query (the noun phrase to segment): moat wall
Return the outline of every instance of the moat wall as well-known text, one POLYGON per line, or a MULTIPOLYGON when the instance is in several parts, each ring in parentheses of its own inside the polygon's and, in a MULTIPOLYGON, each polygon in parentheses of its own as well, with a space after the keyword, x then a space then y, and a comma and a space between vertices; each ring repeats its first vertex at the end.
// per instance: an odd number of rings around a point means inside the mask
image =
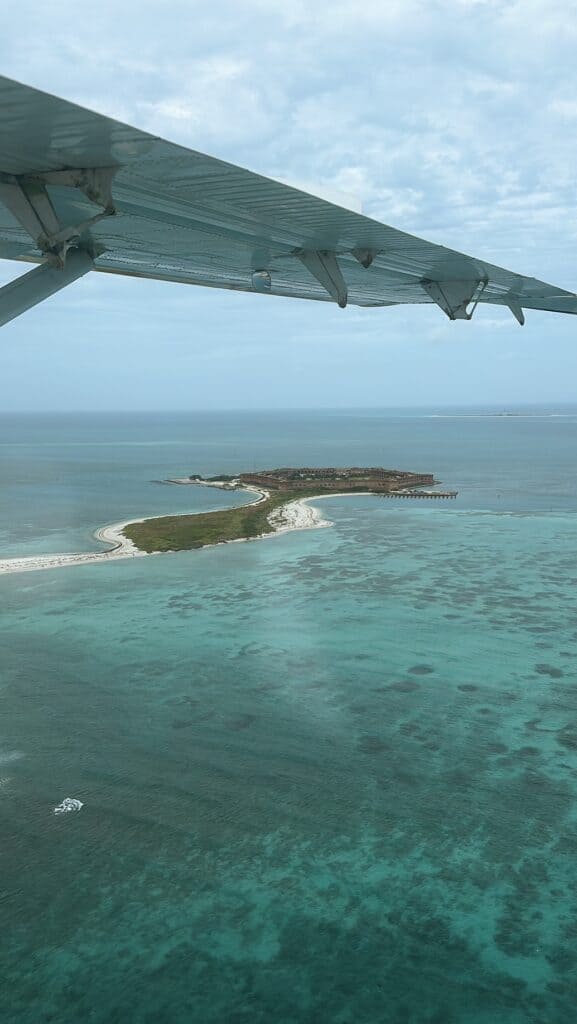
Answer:
POLYGON ((316 486, 323 490, 346 491, 351 490, 368 490, 376 492, 387 492, 400 488, 408 487, 431 486, 435 483, 433 474, 396 473, 385 470, 365 475, 337 476, 333 471, 328 475, 324 476, 321 471, 313 472, 313 476, 300 477, 291 475, 289 479, 268 472, 241 474, 239 478, 243 483, 274 490, 309 490, 316 486))

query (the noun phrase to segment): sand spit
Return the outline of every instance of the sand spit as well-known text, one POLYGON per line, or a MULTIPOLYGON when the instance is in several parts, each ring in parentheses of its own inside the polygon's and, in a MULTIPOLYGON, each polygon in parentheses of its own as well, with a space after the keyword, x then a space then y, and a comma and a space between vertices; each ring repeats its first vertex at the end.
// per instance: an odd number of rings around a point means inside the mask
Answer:
MULTIPOLYGON (((124 528, 131 524, 144 522, 149 518, 162 518, 160 517, 147 517, 140 519, 134 519, 96 529, 94 536, 97 540, 114 546, 105 551, 96 552, 62 553, 0 559, 0 574, 46 570, 76 565, 147 556, 152 553, 141 551, 123 533, 124 528)), ((351 496, 351 492, 341 494, 332 494, 293 500, 271 512, 268 520, 275 532, 262 534, 258 537, 245 539, 257 540, 280 535, 291 531, 329 527, 333 524, 328 520, 324 519, 318 509, 312 507, 307 503, 321 498, 351 496)), ((257 498, 248 504, 255 505, 269 498, 269 492, 252 487, 238 488, 257 494, 257 498)), ((232 543, 245 542, 244 539, 222 543, 232 543)))
POLYGON ((23 557, 19 558, 0 559, 0 574, 44 570, 67 566, 145 556, 146 552, 140 551, 122 532, 125 527, 137 519, 106 526, 96 530, 94 536, 101 542, 114 545, 109 550, 98 552, 58 553, 23 557))

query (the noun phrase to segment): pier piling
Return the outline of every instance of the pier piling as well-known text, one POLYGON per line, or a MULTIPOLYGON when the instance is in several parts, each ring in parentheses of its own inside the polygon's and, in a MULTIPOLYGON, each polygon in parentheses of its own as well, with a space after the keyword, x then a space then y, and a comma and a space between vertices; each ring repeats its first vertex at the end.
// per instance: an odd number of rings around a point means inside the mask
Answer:
POLYGON ((404 490, 394 491, 385 492, 384 497, 394 498, 449 499, 455 499, 458 493, 457 491, 433 491, 411 490, 404 490))

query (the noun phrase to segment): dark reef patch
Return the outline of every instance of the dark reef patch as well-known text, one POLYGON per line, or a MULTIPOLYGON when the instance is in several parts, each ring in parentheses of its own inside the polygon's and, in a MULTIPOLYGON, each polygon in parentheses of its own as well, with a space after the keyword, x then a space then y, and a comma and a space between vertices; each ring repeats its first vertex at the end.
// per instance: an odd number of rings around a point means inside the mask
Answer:
POLYGON ((577 835, 568 832, 561 835, 554 847, 555 851, 562 854, 567 854, 574 858, 577 856, 577 835))
POLYGON ((403 693, 407 693, 414 692, 420 689, 420 685, 410 679, 406 681, 401 681, 393 684, 387 689, 403 693))
POLYGON ((557 679, 563 677, 564 673, 560 668, 544 663, 539 663, 535 665, 535 670, 537 674, 557 679))
POLYGON ((555 728, 540 727, 539 723, 543 720, 540 718, 536 718, 525 721, 525 727, 526 731, 534 732, 553 733, 557 733, 559 730, 555 728))
POLYGON ((401 723, 398 731, 402 734, 406 736, 417 735, 421 732, 421 726, 416 722, 412 722, 410 721, 401 723))
POLYGON ((250 727, 256 720, 256 715, 246 713, 228 719, 224 724, 228 731, 232 731, 234 732, 241 731, 250 727))
POLYGON ((374 735, 363 735, 358 742, 358 748, 364 753, 374 754, 375 753, 380 753, 388 749, 389 745, 379 737, 374 735))
POLYGON ((565 727, 557 732, 556 737, 557 744, 558 743, 566 749, 571 750, 577 750, 577 729, 569 727, 565 727))

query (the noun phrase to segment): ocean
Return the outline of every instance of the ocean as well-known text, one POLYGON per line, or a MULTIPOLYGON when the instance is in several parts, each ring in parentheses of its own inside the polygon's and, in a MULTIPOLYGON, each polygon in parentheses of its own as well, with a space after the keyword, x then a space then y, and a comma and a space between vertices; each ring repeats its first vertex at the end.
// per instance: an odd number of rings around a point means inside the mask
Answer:
POLYGON ((239 495, 158 483, 167 477, 294 465, 375 465, 432 473, 459 497, 446 503, 351 496, 317 501, 334 526, 206 550, 0 577, 1 652, 0 657, 0 1019, 3 1024, 271 1024, 568 1024, 577 1001, 577 409, 439 410, 20 416, 0 416, 0 557, 99 549, 91 533, 106 523, 162 513, 201 511, 239 502, 239 495), (53 814, 66 797, 82 801, 80 811, 53 814))

